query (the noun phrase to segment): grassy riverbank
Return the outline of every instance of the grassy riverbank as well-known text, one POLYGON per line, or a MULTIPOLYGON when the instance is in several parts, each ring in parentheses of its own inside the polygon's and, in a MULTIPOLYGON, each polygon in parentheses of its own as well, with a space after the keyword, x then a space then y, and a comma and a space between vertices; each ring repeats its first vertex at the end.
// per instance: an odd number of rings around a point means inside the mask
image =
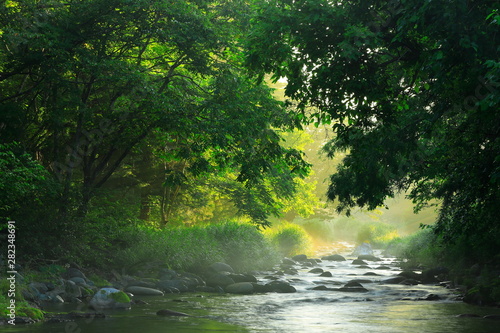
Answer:
MULTIPOLYGON (((69 265, 84 268, 97 287, 109 285, 108 278, 112 276, 113 271, 128 275, 151 276, 161 268, 167 268, 179 271, 198 272, 214 262, 225 262, 239 272, 245 272, 268 269, 278 263, 284 255, 297 254, 306 248, 309 241, 306 233, 298 226, 286 225, 268 232, 261 232, 253 225, 235 222, 227 222, 202 226, 157 229, 144 227, 131 227, 121 230, 108 239, 109 243, 104 242, 84 244, 81 248, 89 250, 78 255, 70 251, 67 257, 62 257, 49 264, 41 258, 30 260, 20 261, 19 274, 16 278, 15 296, 16 304, 16 316, 30 317, 35 320, 43 320, 44 313, 25 300, 25 294, 29 294, 30 282, 47 282, 57 285, 69 265)), ((0 317, 8 319, 10 299, 9 293, 10 285, 5 278, 0 285, 0 317)))

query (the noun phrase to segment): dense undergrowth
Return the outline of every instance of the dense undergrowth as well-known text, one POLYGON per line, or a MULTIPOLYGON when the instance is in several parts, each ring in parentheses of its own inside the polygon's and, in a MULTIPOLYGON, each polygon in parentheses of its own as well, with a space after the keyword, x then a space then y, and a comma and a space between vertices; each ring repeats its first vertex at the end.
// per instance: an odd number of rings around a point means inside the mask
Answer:
POLYGON ((231 265, 236 271, 248 271, 269 268, 279 260, 278 252, 259 230, 249 224, 233 222, 222 223, 203 226, 183 227, 159 230, 150 228, 140 227, 125 231, 122 239, 126 239, 127 246, 123 246, 113 254, 112 266, 132 272, 154 266, 162 265, 177 270, 195 271, 217 261, 221 261, 231 265))
MULTIPOLYGON (((27 262, 19 267, 20 276, 16 279, 17 285, 16 290, 17 316, 26 316, 36 320, 43 318, 43 312, 30 306, 24 299, 22 292, 30 282, 45 281, 58 281, 68 265, 74 263, 83 267, 97 286, 110 284, 101 276, 109 276, 112 270, 131 275, 155 276, 160 268, 166 267, 180 271, 198 272, 215 262, 224 262, 232 266, 236 271, 243 272, 268 269, 279 262, 283 255, 299 253, 308 242, 306 233, 297 226, 285 226, 269 234, 259 231, 254 225, 236 222, 227 222, 202 226, 178 227, 159 229, 142 226, 131 226, 103 235, 93 243, 80 245, 75 248, 85 251, 77 254, 74 247, 67 256, 58 258, 54 263, 48 264, 41 258, 27 262)), ((7 307, 10 299, 7 295, 10 288, 5 278, 0 285, 0 317, 6 317, 8 313, 7 307)))
POLYGON ((430 227, 406 237, 393 239, 385 245, 387 253, 405 259, 404 268, 443 268, 447 272, 446 276, 455 287, 463 291, 465 302, 481 305, 500 305, 500 264, 500 256, 497 249, 485 247, 480 244, 472 244, 469 239, 461 238, 451 242, 445 240, 430 227))

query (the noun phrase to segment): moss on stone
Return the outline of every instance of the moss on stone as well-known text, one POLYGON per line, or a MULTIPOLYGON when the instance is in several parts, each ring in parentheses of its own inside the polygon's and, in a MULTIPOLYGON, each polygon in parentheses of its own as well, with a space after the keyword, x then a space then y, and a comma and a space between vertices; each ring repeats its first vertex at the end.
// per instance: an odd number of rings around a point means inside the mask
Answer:
POLYGON ((28 307, 19 307, 16 312, 16 316, 27 317, 28 317, 36 321, 39 321, 44 319, 44 312, 41 310, 36 308, 28 307))
POLYGON ((122 291, 120 291, 118 292, 112 293, 108 296, 112 299, 119 303, 130 303, 131 301, 128 295, 122 291))

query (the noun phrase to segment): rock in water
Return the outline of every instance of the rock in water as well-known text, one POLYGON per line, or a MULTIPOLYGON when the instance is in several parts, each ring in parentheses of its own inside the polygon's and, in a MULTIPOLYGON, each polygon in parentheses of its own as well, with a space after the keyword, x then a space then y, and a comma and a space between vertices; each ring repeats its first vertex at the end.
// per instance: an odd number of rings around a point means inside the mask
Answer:
POLYGON ((301 255, 295 255, 294 257, 290 258, 295 261, 302 262, 308 260, 307 255, 303 254, 299 254, 301 255))
POLYGON ((482 319, 496 320, 500 320, 500 315, 487 315, 482 317, 484 318, 482 319))
POLYGON ((460 314, 455 317, 459 318, 479 318, 482 316, 475 314, 460 314))
POLYGON ((138 286, 130 286, 126 288, 127 293, 128 292, 137 295, 157 296, 163 296, 164 294, 163 292, 157 289, 150 288, 138 286))
POLYGON ((212 274, 207 278, 206 283, 209 286, 219 286, 224 287, 228 285, 236 283, 235 282, 235 281, 227 275, 222 273, 215 273, 213 274, 212 274))
POLYGON ((368 243, 364 243, 360 245, 353 251, 352 255, 358 255, 356 256, 365 255, 373 255, 373 251, 371 245, 368 243))
POLYGON ((155 313, 159 316, 189 316, 188 314, 180 312, 174 311, 167 309, 163 309, 156 312, 158 313, 155 313))
POLYGON ((346 261, 345 257, 342 256, 338 254, 335 254, 331 255, 325 256, 321 258, 322 260, 337 261, 346 261))
POLYGON ((241 282, 237 283, 231 284, 225 287, 225 291, 229 293, 240 294, 250 294, 254 292, 254 287, 252 283, 250 282, 241 282))
POLYGON ((352 264, 355 265, 365 265, 366 267, 367 263, 362 260, 358 259, 354 259, 356 260, 353 260, 352 264))
POLYGON ((130 299, 124 292, 114 288, 101 288, 93 297, 90 302, 89 305, 96 310, 107 309, 130 309, 131 305, 130 299))
POLYGON ((267 292, 290 293, 294 293, 297 290, 287 282, 281 281, 273 281, 271 282, 266 284, 265 287, 267 292))

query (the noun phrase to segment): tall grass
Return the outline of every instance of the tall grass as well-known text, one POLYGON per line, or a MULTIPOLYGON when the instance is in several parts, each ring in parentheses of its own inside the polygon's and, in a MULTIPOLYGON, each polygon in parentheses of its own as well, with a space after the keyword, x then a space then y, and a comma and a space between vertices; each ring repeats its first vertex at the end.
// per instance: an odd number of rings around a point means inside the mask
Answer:
POLYGON ((267 230, 266 235, 269 239, 277 248, 282 255, 287 256, 292 256, 297 254, 308 253, 310 250, 312 242, 310 237, 303 227, 292 223, 286 223, 267 230))
POLYGON ((169 228, 162 230, 137 227, 124 232, 122 238, 122 242, 128 245, 118 250, 114 255, 113 266, 131 272, 148 269, 152 267, 165 266, 176 270, 197 271, 214 262, 221 261, 231 265, 236 271, 246 271, 263 269, 272 267, 278 260, 278 253, 271 244, 253 225, 234 222, 229 222, 212 225, 202 226, 169 228))

